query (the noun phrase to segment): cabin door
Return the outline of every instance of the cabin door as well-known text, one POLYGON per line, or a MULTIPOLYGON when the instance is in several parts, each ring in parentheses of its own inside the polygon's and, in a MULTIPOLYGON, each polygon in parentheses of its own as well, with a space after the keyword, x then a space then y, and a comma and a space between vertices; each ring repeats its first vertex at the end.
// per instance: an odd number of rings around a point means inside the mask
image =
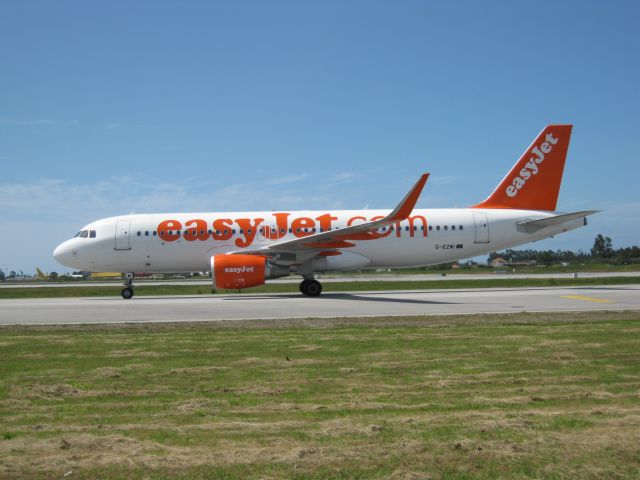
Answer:
POLYGON ((473 217, 475 225, 475 238, 474 243, 489 243, 489 228, 487 216, 485 213, 474 213, 473 217))
POLYGON ((131 250, 130 239, 130 228, 131 220, 118 220, 116 225, 115 240, 115 250, 131 250))

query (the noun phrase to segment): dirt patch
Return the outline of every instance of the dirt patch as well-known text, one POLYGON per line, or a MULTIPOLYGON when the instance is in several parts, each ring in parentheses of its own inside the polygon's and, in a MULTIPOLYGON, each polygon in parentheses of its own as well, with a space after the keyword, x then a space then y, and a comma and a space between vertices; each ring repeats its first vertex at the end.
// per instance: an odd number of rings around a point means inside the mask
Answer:
POLYGON ((98 368, 94 370, 94 375, 95 373, 96 378, 122 378, 122 372, 120 368, 108 367, 104 367, 102 368, 98 368))
POLYGON ((156 358, 165 356, 168 354, 153 351, 149 351, 141 349, 129 349, 125 350, 113 350, 107 353, 106 356, 111 357, 141 357, 156 358))
POLYGON ((216 390, 226 393, 247 394, 251 394, 265 396, 273 396, 283 394, 283 393, 298 392, 302 390, 300 387, 294 386, 274 386, 252 385, 253 386, 235 387, 221 387, 216 390))
POLYGON ((308 352, 310 352, 316 351, 322 349, 323 348, 319 345, 299 345, 290 349, 293 351, 308 352))
POLYGON ((230 369, 229 367, 209 366, 199 366, 201 367, 196 367, 174 368, 169 370, 169 374, 176 375, 211 374, 216 373, 221 371, 225 371, 230 369))
POLYGON ((87 396, 87 392, 85 392, 68 384, 58 384, 46 385, 36 384, 31 386, 11 387, 11 397, 24 398, 32 400, 36 399, 57 400, 61 400, 65 398, 71 398, 87 396))
POLYGON ((340 374, 345 375, 356 373, 358 370, 357 368, 347 367, 343 368, 341 368, 338 370, 340 374))
POLYGON ((185 401, 176 403, 173 408, 177 413, 182 414, 193 414, 197 412, 204 412, 213 413, 213 403, 210 399, 204 398, 196 398, 185 401))

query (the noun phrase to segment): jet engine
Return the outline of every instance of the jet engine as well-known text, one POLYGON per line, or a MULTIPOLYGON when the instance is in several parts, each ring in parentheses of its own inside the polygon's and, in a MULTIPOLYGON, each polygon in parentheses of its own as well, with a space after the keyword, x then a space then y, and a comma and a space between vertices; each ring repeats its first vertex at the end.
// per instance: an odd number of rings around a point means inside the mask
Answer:
POLYGON ((252 255, 242 255, 220 254, 211 257, 211 268, 213 284, 213 288, 228 289, 242 289, 257 286, 264 284, 266 279, 276 278, 289 275, 290 273, 289 267, 274 264, 264 256, 252 255))

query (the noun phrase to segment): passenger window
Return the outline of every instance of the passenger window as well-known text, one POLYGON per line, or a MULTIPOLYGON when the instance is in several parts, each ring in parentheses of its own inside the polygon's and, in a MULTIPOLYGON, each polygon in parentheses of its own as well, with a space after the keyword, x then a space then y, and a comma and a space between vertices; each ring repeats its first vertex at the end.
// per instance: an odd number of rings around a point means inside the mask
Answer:
POLYGON ((157 235, 157 231, 153 231, 153 236, 156 236, 157 235))
POLYGON ((459 230, 463 230, 463 225, 459 225, 459 230))
POLYGON ((429 225, 428 230, 431 231, 433 230, 433 226, 431 225, 429 225))
POLYGON ((436 230, 439 231, 440 230, 440 226, 438 226, 440 225, 436 226, 436 230))
POLYGON ((137 231, 137 236, 141 236, 141 231, 137 231))
POLYGON ((448 230, 448 226, 445 225, 444 228, 445 231, 448 230))
POLYGON ((456 228, 455 225, 452 225, 451 228, 453 230, 457 229, 456 228))
POLYGON ((149 236, 149 231, 145 231, 145 236, 149 237, 147 236, 149 236))

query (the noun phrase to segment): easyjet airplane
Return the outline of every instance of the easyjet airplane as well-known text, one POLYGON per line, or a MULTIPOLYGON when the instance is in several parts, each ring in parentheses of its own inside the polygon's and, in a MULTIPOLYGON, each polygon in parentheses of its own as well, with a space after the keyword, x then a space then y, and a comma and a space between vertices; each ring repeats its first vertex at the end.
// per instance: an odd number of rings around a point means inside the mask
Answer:
POLYGON ((426 172, 393 210, 303 211, 141 214, 112 217, 93 222, 55 249, 54 256, 61 264, 75 269, 94 272, 117 271, 124 272, 125 284, 121 295, 127 299, 133 296, 133 272, 162 272, 211 271, 214 288, 239 289, 262 285, 267 280, 295 273, 303 276, 299 291, 308 296, 318 296, 323 288, 313 275, 320 272, 367 268, 406 267, 432 265, 480 255, 542 239, 586 225, 586 217, 596 211, 564 213, 555 210, 572 129, 572 125, 549 125, 544 129, 487 199, 469 208, 457 209, 413 209, 429 176, 426 172))

